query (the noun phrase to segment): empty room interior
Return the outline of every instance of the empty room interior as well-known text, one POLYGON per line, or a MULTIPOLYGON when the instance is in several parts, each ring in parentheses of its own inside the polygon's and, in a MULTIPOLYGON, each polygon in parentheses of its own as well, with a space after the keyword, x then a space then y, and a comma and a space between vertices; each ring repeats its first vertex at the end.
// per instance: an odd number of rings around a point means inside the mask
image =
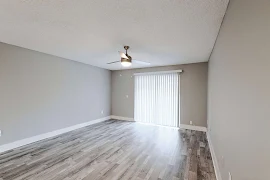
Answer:
POLYGON ((101 1, 79 0, 0 0, 0 180, 270 180, 270 70, 270 0, 138 0, 134 1, 120 0, 101 1))

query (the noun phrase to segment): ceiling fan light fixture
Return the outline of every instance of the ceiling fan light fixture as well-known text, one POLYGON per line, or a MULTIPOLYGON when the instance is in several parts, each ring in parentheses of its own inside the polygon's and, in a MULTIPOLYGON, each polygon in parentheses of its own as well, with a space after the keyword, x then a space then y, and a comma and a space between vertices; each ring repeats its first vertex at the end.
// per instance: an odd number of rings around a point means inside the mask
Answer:
POLYGON ((132 64, 130 59, 122 58, 121 59, 121 65, 124 67, 128 67, 132 65, 130 64, 132 64))
POLYGON ((122 64, 121 65, 125 67, 127 67, 131 66, 131 62, 125 61, 120 63, 122 64))

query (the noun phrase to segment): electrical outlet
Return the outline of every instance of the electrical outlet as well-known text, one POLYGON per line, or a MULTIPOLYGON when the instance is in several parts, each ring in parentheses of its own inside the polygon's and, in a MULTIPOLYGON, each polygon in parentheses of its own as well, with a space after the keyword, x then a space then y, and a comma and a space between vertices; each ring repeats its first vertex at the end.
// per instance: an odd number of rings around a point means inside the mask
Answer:
POLYGON ((193 123, 194 122, 190 121, 190 125, 193 125, 193 123))
POLYGON ((126 99, 127 98, 130 96, 126 95, 126 99))
POLYGON ((2 135, 2 131, 0 129, 0 138, 2 135))
POLYGON ((105 112, 102 110, 101 113, 102 114, 105 112))
POLYGON ((122 74, 118 75, 121 76, 122 76, 122 74))

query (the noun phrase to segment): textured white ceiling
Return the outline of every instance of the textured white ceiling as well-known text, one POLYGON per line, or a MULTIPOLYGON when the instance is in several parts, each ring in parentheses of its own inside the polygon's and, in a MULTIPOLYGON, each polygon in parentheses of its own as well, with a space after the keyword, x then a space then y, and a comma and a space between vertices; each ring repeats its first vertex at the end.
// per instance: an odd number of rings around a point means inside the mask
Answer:
MULTIPOLYGON (((10 44, 46 53, 69 59, 112 70, 121 69, 120 64, 108 65, 105 63, 120 60, 117 50, 123 50, 123 45, 127 45, 131 46, 130 53, 133 59, 151 62, 151 66, 158 66, 208 61, 209 56, 213 47, 216 38, 229 0, 0 0, 0 41, 10 44)), ((133 63, 132 68, 144 67, 133 63)))

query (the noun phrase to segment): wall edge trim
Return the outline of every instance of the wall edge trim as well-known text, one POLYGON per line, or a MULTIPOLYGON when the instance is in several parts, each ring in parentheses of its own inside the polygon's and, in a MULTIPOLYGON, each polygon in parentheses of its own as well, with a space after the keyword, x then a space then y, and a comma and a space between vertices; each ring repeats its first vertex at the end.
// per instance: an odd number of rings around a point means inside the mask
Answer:
POLYGON ((41 134, 27 138, 16 141, 6 144, 1 145, 0 148, 0 153, 17 148, 22 146, 36 142, 42 140, 56 136, 61 134, 75 130, 81 128, 98 123, 108 120, 112 117, 108 116, 106 117, 105 117, 89 121, 84 123, 78 124, 64 128, 41 134))
POLYGON ((207 128, 202 126, 196 126, 192 125, 180 124, 180 128, 183 129, 193 130, 198 131, 207 132, 207 128))
POLYGON ((218 180, 222 180, 221 173, 219 169, 218 162, 213 146, 210 136, 209 131, 206 133, 207 137, 208 143, 210 150, 211 154, 214 167, 216 179, 218 180))
POLYGON ((121 120, 128 121, 134 121, 134 118, 125 117, 119 116, 111 115, 111 119, 121 120))

